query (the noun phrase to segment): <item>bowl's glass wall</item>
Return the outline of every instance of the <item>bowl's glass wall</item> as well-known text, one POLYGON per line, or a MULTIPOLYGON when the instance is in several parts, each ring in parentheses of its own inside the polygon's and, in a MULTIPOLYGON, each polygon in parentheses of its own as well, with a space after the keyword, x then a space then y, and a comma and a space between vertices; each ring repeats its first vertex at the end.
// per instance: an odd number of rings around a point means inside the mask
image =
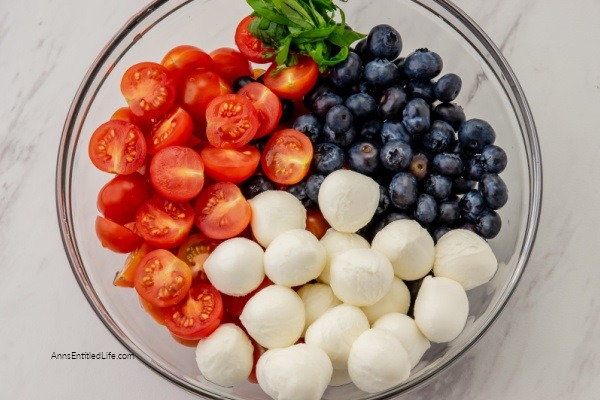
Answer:
MULTIPOLYGON (((218 47, 233 46, 234 25, 250 11, 245 2, 240 0, 184 1, 157 2, 138 15, 105 51, 81 88, 66 126, 59 162, 58 190, 59 212, 66 246, 78 279, 96 311, 115 335, 147 364, 180 385, 208 396, 207 391, 232 399, 267 399, 257 385, 244 384, 232 389, 221 388, 203 379, 196 368, 194 349, 182 346, 172 339, 166 329, 159 326, 141 308, 134 290, 115 288, 111 282, 125 259, 100 247, 94 231, 97 192, 111 177, 95 169, 87 157, 87 143, 95 128, 110 118, 113 111, 125 104, 119 90, 120 78, 129 65, 142 61, 159 61, 169 49, 181 44, 195 45, 209 51, 218 47)), ((519 277, 529 252, 534 234, 539 204, 539 163, 535 135, 526 107, 506 70, 489 51, 489 47, 464 25, 460 15, 448 12, 447 6, 434 1, 415 2, 406 0, 367 1, 351 0, 345 6, 348 22, 356 30, 365 32, 378 23, 389 23, 400 31, 404 44, 402 56, 422 46, 435 51, 444 58, 444 72, 455 72, 463 78, 463 89, 456 102, 464 106, 468 118, 487 119, 497 131, 497 141, 509 154, 509 166, 502 176, 510 188, 510 201, 500 212, 504 222, 501 234, 490 242, 500 261, 498 273, 490 283, 469 292, 471 310, 467 325, 461 336, 451 343, 433 346, 413 372, 409 380, 394 392, 413 387, 452 361, 484 331, 504 305, 519 277)), ((326 390, 325 399, 349 399, 370 398, 351 385, 326 390)))

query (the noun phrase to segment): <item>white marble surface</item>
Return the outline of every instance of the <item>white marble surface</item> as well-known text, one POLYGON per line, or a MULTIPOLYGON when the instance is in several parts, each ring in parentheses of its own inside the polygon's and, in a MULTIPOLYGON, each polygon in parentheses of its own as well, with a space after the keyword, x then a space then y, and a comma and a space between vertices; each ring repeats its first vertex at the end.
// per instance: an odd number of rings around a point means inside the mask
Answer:
MULTIPOLYGON (((600 143, 600 23, 600 0, 456 0, 457 4, 475 19, 502 49, 527 93, 539 130, 544 163, 544 205, 538 239, 525 275, 505 311, 487 334, 451 368, 404 398, 409 399, 503 399, 600 399, 600 267, 596 255, 600 222, 600 188, 598 184, 600 143)), ((94 361, 62 362, 49 360, 53 351, 125 351, 95 316, 76 283, 66 259, 57 226, 54 195, 54 176, 57 149, 64 119, 79 82, 102 47, 131 14, 143 7, 147 0, 59 1, 53 0, 1 1, 0 6, 0 384, 4 399, 50 399, 165 398, 190 399, 194 396, 165 381, 138 361, 94 361)))

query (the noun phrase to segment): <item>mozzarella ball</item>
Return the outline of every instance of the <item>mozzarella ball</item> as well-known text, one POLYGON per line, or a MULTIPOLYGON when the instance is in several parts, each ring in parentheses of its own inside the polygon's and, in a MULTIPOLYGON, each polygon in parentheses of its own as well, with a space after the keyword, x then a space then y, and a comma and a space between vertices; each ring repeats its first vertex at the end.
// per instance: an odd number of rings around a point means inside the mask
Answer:
POLYGON ((199 341, 196 350, 196 361, 200 371, 205 378, 210 381, 221 386, 230 387, 238 384, 246 380, 251 373, 254 361, 253 356, 254 348, 251 342, 242 329, 233 324, 223 324, 216 329, 210 336, 199 341))
POLYGON ((330 271, 330 284, 335 295, 345 303, 360 307, 373 305, 384 297, 390 289, 394 276, 393 268, 389 261, 382 253, 369 249, 351 249, 333 256, 330 271))
POLYGON ((237 297, 247 295, 258 287, 264 279, 265 275, 263 265, 264 250, 256 243, 246 238, 234 238, 225 241, 218 245, 205 261, 204 266, 204 270, 212 285, 221 292, 228 295, 237 297))
POLYGON ((294 229, 281 234, 271 241, 265 252, 264 259, 264 266, 267 277, 276 284, 290 287, 302 285, 318 277, 321 273, 325 265, 326 259, 326 252, 324 247, 312 233, 303 229, 294 229))
POLYGON ((320 400, 331 379, 333 370, 330 360, 324 352, 317 347, 306 344, 298 344, 287 348, 268 350, 259 358, 256 368, 257 381, 267 395, 274 399, 297 400, 320 400))
POLYGON ((304 329, 305 319, 304 304, 295 291, 289 288, 277 285, 271 285, 259 291, 246 304, 239 319, 251 337, 262 346, 269 349, 286 347, 295 343, 300 337, 304 329))
POLYGON ((378 206, 380 193, 379 184, 371 178, 357 172, 341 169, 329 174, 323 181, 318 194, 318 201, 321 212, 331 227, 341 232, 353 233, 365 226, 372 220, 378 206))
POLYGON ((401 279, 410 281, 420 279, 429 273, 433 266, 435 253, 433 240, 431 236, 418 222, 411 220, 398 220, 389 224, 378 233, 373 240, 372 244, 372 248, 384 254, 391 262, 394 268, 395 275, 401 279))
POLYGON ((303 335, 308 327, 316 320, 328 310, 336 306, 342 304, 340 300, 336 298, 330 286, 325 284, 317 283, 315 284, 308 284, 301 287, 297 292, 303 302, 305 311, 305 329, 303 335))
POLYGON ((469 290, 490 281, 497 271, 498 262, 489 244, 482 238, 475 233, 467 230, 457 229, 449 232, 442 236, 435 247, 435 259, 433 269, 435 276, 450 278, 458 282, 463 286, 465 290, 469 290))
POLYGON ((333 372, 332 377, 329 383, 329 386, 336 387, 342 386, 351 383, 352 381, 347 370, 348 369, 333 369, 333 372))
POLYGON ((457 281, 442 277, 433 277, 429 276, 424 279, 420 288, 415 302, 414 311, 415 322, 424 336, 433 342, 438 343, 448 342, 453 340, 463 331, 469 312, 469 305, 467 296, 463 287, 457 281))
POLYGON ((254 236, 260 245, 266 248, 276 236, 293 229, 306 229, 306 209, 296 197, 288 192, 276 190, 269 190, 259 194, 248 201, 252 209, 251 228, 254 236))
POLYGON ((342 304, 327 311, 312 324, 308 327, 305 337, 305 342, 320 348, 328 355, 335 369, 346 369, 351 346, 361 333, 369 329, 370 325, 365 315, 359 308, 346 304, 342 304))
POLYGON ((389 389, 402 383, 410 376, 410 363, 407 352, 399 341, 389 332, 379 329, 369 329, 360 335, 352 346, 348 363, 348 371, 353 383, 361 390, 370 393, 374 393, 389 389))
POLYGON ((354 233, 347 233, 339 232, 332 228, 331 227, 321 239, 321 244, 325 247, 327 255, 325 268, 323 270, 321 274, 317 279, 321 282, 328 284, 330 283, 330 266, 333 255, 337 253, 356 248, 370 248, 369 242, 359 235, 354 233))
POLYGON ((410 292, 407 286, 401 279, 394 277, 392 284, 390 289, 384 297, 376 303, 370 306, 364 307, 361 308, 372 325, 377 319, 386 314, 393 313, 401 313, 406 314, 410 306, 410 292))
POLYGON ((430 342, 421 332, 413 319, 406 315, 401 313, 391 313, 381 317, 373 324, 373 328, 383 329, 391 333, 400 341, 407 353, 410 361, 411 369, 416 366, 424 354, 430 347, 430 342))

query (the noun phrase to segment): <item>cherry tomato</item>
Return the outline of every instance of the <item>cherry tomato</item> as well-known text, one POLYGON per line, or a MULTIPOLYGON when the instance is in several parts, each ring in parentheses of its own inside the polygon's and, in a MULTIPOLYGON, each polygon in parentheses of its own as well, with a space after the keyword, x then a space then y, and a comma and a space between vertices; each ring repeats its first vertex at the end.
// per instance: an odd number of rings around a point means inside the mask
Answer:
POLYGON ((245 96, 250 99, 253 105, 256 109, 258 113, 259 127, 253 139, 255 139, 263 137, 271 133, 278 123, 281 118, 282 112, 282 107, 281 102, 277 96, 269 89, 265 86, 257 82, 253 82, 246 85, 239 90, 237 94, 245 96))
POLYGON ((139 264, 134 277, 134 285, 135 289, 139 295, 153 306, 158 307, 169 307, 178 303, 186 296, 191 285, 191 270, 185 263, 166 250, 160 249, 149 252, 139 264))
POLYGON ((128 122, 117 120, 111 120, 99 126, 92 135, 88 147, 88 154, 93 164, 99 169, 105 172, 124 175, 133 173, 143 165, 146 157, 146 142, 142 133, 138 127, 128 122))
POLYGON ((248 294, 244 296, 236 297, 222 294, 225 310, 228 313, 234 316, 240 316, 247 302, 257 293, 261 290, 268 286, 273 285, 272 281, 265 277, 263 281, 255 290, 248 294))
POLYGON ((266 70, 261 68, 256 68, 251 72, 253 73, 252 77, 255 79, 259 79, 258 78, 266 73, 266 70))
MULTIPOLYGON (((170 332, 171 337, 177 342, 182 345, 187 347, 196 348, 200 340, 200 339, 193 340, 187 339, 183 339, 176 336, 172 333, 170 332)), ((164 314, 162 317, 164 321, 164 314)))
POLYGON ((249 145, 245 145, 237 149, 221 149, 210 146, 206 147, 201 150, 201 155, 205 165, 205 173, 210 177, 216 181, 238 183, 242 182, 249 178, 255 171, 260 161, 260 152, 253 146, 249 145))
POLYGON ((317 239, 321 239, 325 234, 330 227, 329 223, 325 219, 318 207, 314 208, 310 207, 307 211, 306 230, 310 231, 317 239))
POLYGON ((155 250, 145 242, 143 242, 141 246, 131 252, 127 257, 125 263, 123 267, 116 275, 113 281, 113 285, 121 287, 134 287, 134 277, 137 267, 141 261, 150 251, 155 250))
POLYGON ((165 325, 164 315, 163 314, 162 309, 157 307, 153 305, 149 302, 145 300, 140 296, 138 296, 140 303, 140 304, 144 310, 145 311, 159 324, 163 326, 165 325))
POLYGON ((209 142, 216 147, 232 149, 240 147, 251 141, 255 135, 259 127, 258 114, 252 103, 247 97, 236 94, 226 94, 218 97, 211 101, 207 108, 206 115, 207 124, 206 135, 209 142))
POLYGON ((169 71, 163 66, 159 64, 151 62, 143 62, 132 66, 125 73, 121 81, 120 88, 133 114, 143 119, 148 120, 160 117, 168 112, 175 101, 176 93, 175 83, 169 71))
POLYGON ((205 52, 197 47, 189 45, 181 45, 170 50, 164 57, 161 63, 164 66, 172 73, 174 79, 179 80, 183 74, 195 69, 203 69, 214 70, 215 66, 211 57, 205 52))
POLYGON ((157 195, 155 195, 142 205, 138 211, 136 217, 136 227, 140 235, 145 240, 151 245, 157 248, 169 249, 180 245, 185 240, 193 225, 194 219, 194 213, 193 209, 189 203, 185 202, 178 203, 163 198, 157 195))
POLYGON ((248 60, 239 52, 230 48, 220 48, 210 53, 210 55, 215 64, 216 72, 226 80, 231 85, 239 76, 251 76, 252 74, 251 66, 248 60))
POLYGON ((249 31, 249 24, 257 17, 249 16, 241 20, 235 32, 235 42, 240 52, 249 60, 256 63, 265 63, 272 62, 276 58, 274 54, 269 56, 267 55, 275 50, 271 49, 265 48, 262 41, 252 35, 249 31))
POLYGON ((188 237, 184 243, 179 248, 177 254, 178 258, 182 259, 191 268, 194 283, 204 282, 208 282, 208 279, 204 271, 204 263, 208 257, 221 242, 222 241, 209 238, 203 234, 195 234, 188 237))
POLYGON ((284 129, 274 134, 267 143, 263 152, 261 162, 262 168, 268 178, 277 183, 287 185, 292 185, 298 183, 305 177, 309 170, 313 155, 313 148, 309 138, 299 131, 292 129, 284 129))
POLYGON ((223 314, 223 306, 220 294, 212 285, 206 284, 199 284, 190 288, 186 297, 178 304, 163 310, 166 326, 173 335, 182 339, 191 340, 197 340, 208 336, 220 325, 223 314))
POLYGON ((216 239, 227 239, 238 235, 246 228, 250 221, 251 215, 251 209, 249 204, 242 194, 239 188, 233 183, 225 182, 223 183, 217 183, 205 189, 198 198, 194 206, 196 218, 195 219, 196 224, 202 233, 211 238, 216 239))
POLYGON ((200 155, 191 148, 179 146, 170 146, 159 151, 152 159, 150 166, 150 180, 157 193, 166 199, 178 202, 188 201, 196 197, 202 189, 204 182, 204 164, 200 155))
POLYGON ((136 249, 142 243, 142 239, 132 231, 121 225, 102 217, 97 216, 95 225, 96 233, 103 247, 107 248, 118 253, 128 253, 136 249))
POLYGON ((253 355, 253 366, 250 374, 247 380, 253 383, 258 384, 257 376, 256 375, 256 367, 257 363, 260 358, 260 357, 268 350, 257 343, 257 342, 252 339, 251 338, 251 342, 254 348, 253 355))
POLYGON ((162 149, 171 146, 177 146, 186 145, 192 137, 194 126, 192 119, 188 113, 182 107, 177 107, 159 121, 153 125, 147 138, 147 150, 148 154, 155 154, 162 149))
POLYGON ((297 65, 285 68, 274 75, 273 72, 279 66, 274 62, 266 73, 264 79, 264 84, 274 92, 278 97, 294 100, 299 100, 313 88, 317 81, 319 73, 317 64, 309 57, 298 56, 299 63, 297 65))
POLYGON ((97 208, 105 217, 120 224, 125 224, 134 221, 138 209, 148 198, 148 189, 146 179, 140 174, 135 172, 129 175, 118 175, 103 186, 99 192, 97 200, 97 208))
POLYGON ((134 115, 129 107, 121 107, 114 112, 109 120, 119 120, 131 123, 137 126, 142 132, 146 132, 149 128, 148 122, 134 115))

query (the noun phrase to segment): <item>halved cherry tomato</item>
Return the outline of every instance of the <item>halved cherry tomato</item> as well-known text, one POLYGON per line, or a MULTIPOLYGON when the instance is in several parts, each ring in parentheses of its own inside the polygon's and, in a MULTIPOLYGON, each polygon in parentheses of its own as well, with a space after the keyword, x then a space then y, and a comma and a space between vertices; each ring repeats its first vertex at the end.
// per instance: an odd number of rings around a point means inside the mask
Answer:
POLYGON ((140 296, 138 296, 141 305, 144 310, 159 324, 164 326, 165 324, 164 315, 162 309, 155 306, 150 303, 140 296))
POLYGON ((215 64, 216 72, 230 84, 232 84, 239 76, 251 76, 252 74, 251 66, 248 60, 239 52, 231 48, 220 48, 210 53, 210 55, 215 64))
POLYGON ((244 296, 236 297, 222 294, 225 310, 228 313, 234 316, 240 316, 247 302, 257 293, 261 290, 269 286, 274 284, 266 276, 262 283, 255 290, 248 294, 244 296))
POLYGON ((168 112, 175 101, 176 94, 175 83, 169 71, 163 66, 159 64, 151 62, 143 62, 134 65, 127 70, 122 78, 120 88, 132 112, 138 117, 148 120, 160 117, 168 112))
POLYGON ((256 63, 267 63, 273 61, 275 57, 274 53, 268 57, 268 53, 273 53, 273 49, 265 48, 262 41, 252 35, 249 31, 249 24, 257 17, 249 16, 241 20, 235 32, 235 42, 240 52, 249 60, 256 63))
POLYGON ((257 82, 253 82, 246 85, 239 90, 238 94, 248 97, 258 112, 258 119, 260 124, 254 138, 255 139, 263 137, 271 133, 278 123, 281 118, 282 112, 282 107, 281 102, 277 96, 269 89, 265 86, 257 82))
POLYGON ((178 246, 185 240, 193 225, 194 219, 194 212, 192 206, 187 202, 174 202, 163 198, 157 195, 155 195, 142 205, 138 211, 136 217, 136 227, 143 239, 156 248, 168 249, 178 246))
POLYGON ((299 56, 297 65, 285 68, 274 75, 274 70, 279 67, 275 62, 270 66, 265 75, 264 84, 274 92, 278 97, 294 100, 299 100, 313 88, 317 81, 319 73, 317 64, 309 57, 299 56))
POLYGON ((268 141, 262 154, 261 164, 263 170, 269 179, 277 183, 287 185, 292 185, 298 183, 305 177, 309 170, 313 155, 313 147, 309 138, 299 131, 292 129, 284 129, 274 134, 268 141))
POLYGON ((265 74, 266 70, 261 68, 256 68, 252 70, 253 75, 251 76, 255 79, 257 79, 261 76, 265 74))
POLYGON ((150 166, 150 180, 157 193, 167 199, 179 202, 188 201, 196 197, 200 192, 204 184, 204 164, 200 155, 191 148, 179 146, 170 146, 159 151, 152 159, 150 166))
POLYGON ((215 147, 232 149, 240 147, 251 141, 254 137, 259 127, 258 114, 252 103, 247 97, 237 94, 226 94, 218 97, 211 101, 207 108, 206 115, 207 124, 206 135, 209 142, 215 147))
POLYGON ((238 235, 246 228, 250 221, 251 217, 251 209, 249 204, 237 186, 233 183, 226 182, 215 184, 205 189, 198 198, 195 204, 194 208, 196 216, 195 220, 196 224, 202 233, 211 238, 218 239, 227 239, 238 235))
POLYGON ((204 262, 212 252, 222 241, 209 238, 203 234, 195 234, 188 237, 184 243, 179 248, 177 254, 178 258, 182 259, 191 268, 194 283, 208 282, 208 279, 204 271, 204 262))
POLYGON ((170 307, 180 302, 187 294, 191 285, 191 270, 185 263, 166 250, 160 249, 152 251, 146 255, 137 268, 134 279, 134 285, 135 289, 139 295, 153 306, 158 307, 170 307))
POLYGON ((211 56, 197 47, 189 45, 181 45, 170 50, 164 57, 161 63, 164 66, 173 74, 174 79, 179 80, 183 74, 189 71, 202 68, 210 70, 214 70, 215 66, 211 56))
POLYGON ((116 275, 113 281, 113 285, 121 287, 134 287, 134 277, 137 267, 141 261, 150 251, 155 250, 145 242, 143 242, 141 246, 131 252, 127 257, 123 267, 116 275))
POLYGON ((146 179, 140 174, 135 172, 128 175, 118 175, 102 187, 99 192, 97 199, 97 208, 105 217, 120 224, 125 224, 134 221, 138 209, 148 198, 148 189, 146 179))
POLYGON ((146 132, 147 129, 149 129, 149 125, 147 121, 145 121, 138 117, 134 115, 129 107, 121 107, 114 112, 109 120, 119 120, 131 123, 137 126, 142 132, 146 132))
POLYGON ((190 288, 187 296, 178 304, 163 310, 166 326, 172 334, 180 338, 188 340, 197 340, 208 336, 220 325, 223 314, 223 306, 220 294, 212 285, 206 284, 199 284, 190 288))
POLYGON ((210 146, 206 147, 201 150, 201 155, 205 165, 205 173, 215 181, 224 182, 240 183, 252 176, 260 161, 260 152, 253 146, 249 145, 245 145, 237 149, 221 149, 210 146))
POLYGON ((108 219, 98 216, 97 215, 95 225, 96 233, 103 247, 107 248, 118 253, 128 253, 134 250, 142 244, 142 239, 129 229, 108 219))
POLYGON ((88 147, 89 156, 93 164, 99 169, 105 172, 124 175, 133 173, 143 165, 146 157, 146 141, 140 129, 131 123, 119 120, 111 120, 99 126, 92 135, 88 147))
MULTIPOLYGON (((182 345, 187 347, 196 348, 200 340, 200 339, 191 340, 189 339, 183 339, 178 337, 172 333, 170 332, 171 337, 177 342, 182 345)), ((164 319, 164 314, 162 318, 164 319)))
POLYGON ((310 231, 317 239, 321 239, 325 234, 330 227, 329 223, 325 219, 318 207, 309 207, 307 211, 306 230, 310 231))
POLYGON ((147 150, 148 154, 155 154, 162 149, 169 146, 177 146, 186 145, 192 136, 194 125, 191 117, 182 107, 177 107, 159 121, 152 126, 147 139, 147 150))

